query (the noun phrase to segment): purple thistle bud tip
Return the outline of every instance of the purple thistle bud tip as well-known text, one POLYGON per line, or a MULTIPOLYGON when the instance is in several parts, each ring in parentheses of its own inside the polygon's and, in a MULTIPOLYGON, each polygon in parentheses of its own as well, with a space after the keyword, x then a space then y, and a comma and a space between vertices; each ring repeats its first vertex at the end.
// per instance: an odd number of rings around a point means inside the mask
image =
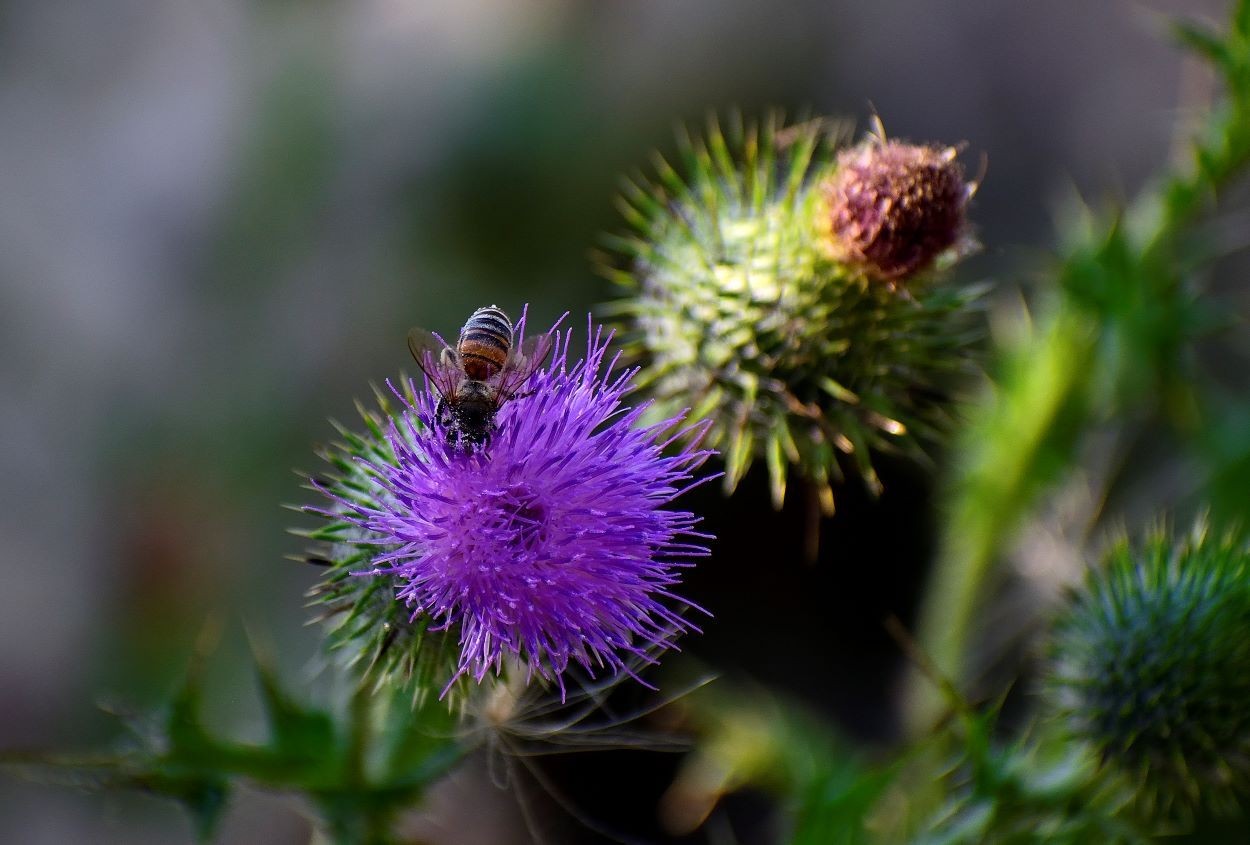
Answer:
POLYGON ((697 629, 678 612, 691 605, 673 593, 682 569, 706 554, 709 536, 695 531, 698 517, 665 506, 696 484, 691 474, 711 455, 681 428, 682 414, 652 426, 640 424, 646 406, 628 408, 623 401, 636 370, 614 371, 619 356, 606 361, 610 336, 590 323, 587 358, 570 363, 571 331, 553 331, 555 348, 550 363, 533 374, 517 396, 501 405, 492 437, 480 448, 450 445, 438 422, 436 394, 413 389, 403 409, 386 434, 395 462, 364 462, 379 488, 368 503, 354 502, 352 522, 365 531, 368 543, 383 547, 364 576, 394 578, 397 598, 409 605, 414 621, 423 618, 458 639, 459 665, 447 688, 464 675, 479 681, 515 662, 532 675, 564 686, 561 676, 574 663, 594 676, 598 670, 631 674, 640 657, 649 663, 682 632, 697 629))
POLYGON ((830 250, 837 260, 859 268, 871 277, 890 282, 904 280, 929 268, 938 256, 961 242, 966 234, 965 209, 976 185, 966 182, 954 147, 939 148, 872 138, 839 154, 836 168, 823 187, 830 250))

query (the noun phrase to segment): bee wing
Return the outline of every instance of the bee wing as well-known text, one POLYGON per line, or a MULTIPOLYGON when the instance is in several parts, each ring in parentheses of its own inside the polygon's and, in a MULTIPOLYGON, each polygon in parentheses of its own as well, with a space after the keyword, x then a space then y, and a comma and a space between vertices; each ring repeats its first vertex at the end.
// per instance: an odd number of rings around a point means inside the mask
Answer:
POLYGON ((413 328, 407 335, 408 347, 414 359, 430 383, 443 396, 453 395, 462 377, 462 373, 458 365, 458 357, 454 349, 447 344, 439 334, 420 328, 413 328))
POLYGON ((548 333, 529 337, 524 340, 521 350, 521 357, 527 361, 532 362, 531 373, 535 371, 543 365, 552 353, 555 338, 553 334, 548 333))
POLYGON ((500 374, 497 388, 500 401, 505 401, 517 393, 537 370, 542 367, 551 354, 554 346, 554 336, 550 333, 527 338, 523 343, 520 351, 514 355, 500 374))

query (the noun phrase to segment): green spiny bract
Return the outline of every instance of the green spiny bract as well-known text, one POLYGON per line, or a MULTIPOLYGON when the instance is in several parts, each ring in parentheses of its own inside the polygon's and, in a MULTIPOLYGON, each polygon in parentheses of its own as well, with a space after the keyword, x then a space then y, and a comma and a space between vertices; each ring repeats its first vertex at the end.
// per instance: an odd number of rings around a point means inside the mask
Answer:
POLYGON ((1122 541, 1111 550, 1102 568, 1095 572, 1056 626, 1054 665, 1048 691, 1062 727, 1098 750, 1107 769, 1129 777, 1142 812, 1159 821, 1186 824, 1196 816, 1230 814, 1238 810, 1250 788, 1250 579, 1250 551, 1229 536, 1215 536, 1200 522, 1189 537, 1175 542, 1161 529, 1136 548, 1122 541))
MULTIPOLYGON (((327 523, 312 532, 298 532, 321 544, 306 559, 325 568, 324 578, 308 592, 310 607, 319 609, 313 621, 326 623, 328 648, 344 655, 349 663, 380 689, 386 685, 411 683, 415 697, 422 697, 432 688, 436 695, 456 672, 457 650, 454 634, 430 630, 429 616, 413 621, 411 609, 396 596, 401 584, 395 575, 360 576, 374 568, 373 560, 389 547, 369 544, 366 532, 348 519, 358 516, 351 503, 370 505, 381 489, 363 461, 378 465, 396 463, 385 433, 399 412, 390 396, 375 387, 377 410, 356 403, 364 428, 360 433, 333 422, 341 439, 321 449, 318 455, 331 466, 331 474, 314 477, 312 487, 338 501, 331 511, 304 509, 324 517, 327 523)), ((400 378, 406 400, 413 401, 410 379, 400 378)))
POLYGON ((946 798, 937 812, 924 819, 920 831, 903 839, 910 845, 1090 845, 1143 845, 1151 839, 1128 818, 1124 786, 1119 780, 1100 776, 1096 759, 1082 746, 1036 737, 1001 745, 990 735, 994 714, 970 717, 964 721, 969 730, 958 758, 938 783, 946 798))
MULTIPOLYGON (((941 189, 929 191, 923 174, 904 177, 905 162, 851 192, 862 198, 876 188, 906 187, 886 221, 862 221, 859 244, 839 244, 838 237, 849 237, 848 210, 830 205, 847 192, 836 186, 840 168, 851 168, 851 159, 833 157, 841 134, 820 120, 783 128, 775 117, 756 127, 732 120, 725 131, 713 120, 704 140, 682 139, 683 175, 660 159, 656 179, 627 181, 621 207, 632 232, 609 240, 613 255, 603 262, 605 274, 629 292, 615 307, 630 324, 631 350, 645 363, 640 381, 656 399, 658 414, 693 406, 695 416, 714 420, 708 444, 725 453, 725 490, 732 492, 757 456, 766 458, 775 506, 783 504, 789 467, 815 486, 826 514, 834 509, 832 482, 856 473, 874 493, 881 488, 870 453, 885 450, 920 458, 948 425, 951 393, 969 370, 980 333, 979 290, 951 285, 938 272, 967 250, 962 208, 971 192, 948 153, 869 139, 854 150, 859 176, 873 168, 874 150, 921 149, 924 168, 940 160, 941 189), (916 205, 926 197, 948 199, 958 206, 937 212, 916 205), (939 219, 944 231, 921 238, 912 224, 939 219)), ((875 209, 892 200, 881 195, 875 209)))

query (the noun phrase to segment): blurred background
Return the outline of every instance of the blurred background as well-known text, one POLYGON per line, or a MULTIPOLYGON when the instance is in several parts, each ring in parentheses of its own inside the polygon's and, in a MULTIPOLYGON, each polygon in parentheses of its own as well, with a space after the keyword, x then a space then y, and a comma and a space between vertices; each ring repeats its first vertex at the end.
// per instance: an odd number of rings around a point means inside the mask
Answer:
MULTIPOLYGON (((966 142, 968 169, 989 163, 972 215, 985 250, 959 272, 1028 293, 1039 248, 1053 243, 1054 212, 1073 187, 1093 201, 1130 196, 1173 152, 1178 136, 1206 101, 1208 79, 1168 44, 1162 23, 1172 13, 1223 15, 1217 0, 925 2, 838 0, 833 2, 478 0, 441 4, 403 0, 114 0, 110 3, 7 0, 0 7, 0 747, 89 747, 113 730, 98 703, 151 707, 181 678, 198 632, 213 618, 223 629, 207 682, 218 724, 242 737, 260 730, 244 631, 278 655, 284 677, 298 687, 316 675, 319 633, 304 626, 303 594, 317 574, 282 558, 302 546, 284 530, 299 518, 279 506, 307 498, 291 469, 315 469, 312 446, 333 436, 327 417, 353 422, 352 400, 409 364, 403 336, 413 324, 453 333, 473 308, 494 302, 514 314, 528 301, 535 325, 594 308, 614 296, 586 256, 600 232, 617 228, 613 199, 618 177, 673 146, 673 126, 737 106, 749 116, 771 106, 854 119, 862 130, 875 109, 891 134, 917 141, 966 142)), ((886 495, 872 502, 855 483, 840 492, 838 515, 823 526, 821 561, 802 562, 803 507, 772 515, 763 479, 752 476, 732 502, 704 489, 689 503, 720 537, 714 556, 690 577, 687 595, 716 614, 686 652, 729 676, 760 681, 795 697, 865 744, 888 742, 898 727, 893 702, 902 658, 880 624, 890 612, 911 620, 934 539, 933 480, 921 468, 885 463, 886 495)), ((82 793, 0 779, 0 842, 191 842, 191 829, 174 805, 142 798, 82 793)), ((668 841, 654 809, 677 761, 623 752, 552 763, 549 770, 593 820, 645 841, 668 841)), ((437 792, 413 836, 444 843, 529 843, 514 795, 493 789, 472 761, 437 792)), ((221 842, 307 843, 311 830, 292 801, 253 793, 234 803, 221 842)), ((551 841, 605 841, 560 811, 533 783, 524 790, 551 841)), ((731 809, 741 842, 766 841, 768 808, 745 799, 731 809)), ((705 830, 680 841, 724 842, 705 830)))

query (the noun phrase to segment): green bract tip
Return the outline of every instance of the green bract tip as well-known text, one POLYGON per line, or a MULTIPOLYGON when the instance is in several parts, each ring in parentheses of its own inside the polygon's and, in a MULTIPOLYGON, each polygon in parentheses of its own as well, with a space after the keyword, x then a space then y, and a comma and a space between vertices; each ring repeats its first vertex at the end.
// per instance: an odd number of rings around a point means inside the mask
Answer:
POLYGON ((1058 624, 1049 692, 1064 726, 1099 751, 1106 767, 1129 776, 1142 807, 1151 817, 1187 821, 1202 814, 1225 815, 1236 811, 1250 788, 1250 579, 1250 550, 1229 536, 1215 537, 1201 521, 1189 537, 1176 542, 1160 529, 1137 548, 1124 541, 1112 548, 1102 568, 1093 573, 1058 624))
POLYGON ((785 126, 775 114, 756 127, 731 118, 724 128, 713 119, 703 139, 681 138, 682 171, 658 158, 656 178, 627 181, 620 205, 631 231, 608 241, 612 254, 603 261, 604 273, 629 293, 614 306, 629 322, 632 349, 644 363, 641 381, 656 399, 659 415, 692 406, 695 415, 713 420, 709 444, 725 454, 725 490, 732 492, 757 456, 767 461, 775 506, 783 504, 790 466, 817 489, 826 514, 834 509, 833 483, 854 472, 876 493, 881 487, 870 457, 874 449, 919 456, 946 427, 952 390, 968 370, 980 332, 978 289, 950 284, 936 272, 967 251, 963 210, 970 193, 951 151, 872 141, 834 157, 844 132, 825 120, 785 126), (858 203, 876 216, 853 220, 858 203))

